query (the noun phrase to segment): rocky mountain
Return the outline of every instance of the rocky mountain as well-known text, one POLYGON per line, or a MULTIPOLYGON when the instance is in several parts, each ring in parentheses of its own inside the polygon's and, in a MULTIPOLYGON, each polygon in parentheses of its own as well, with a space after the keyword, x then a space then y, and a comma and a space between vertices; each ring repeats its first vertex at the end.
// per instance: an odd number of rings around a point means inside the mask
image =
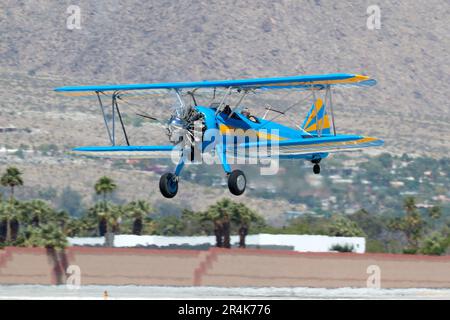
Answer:
MULTIPOLYGON (((54 87, 73 84, 126 83, 258 77, 341 72, 366 74, 378 80, 378 86, 367 89, 337 89, 335 96, 336 124, 339 132, 369 134, 386 140, 385 150, 397 153, 405 152, 443 157, 450 152, 450 111, 448 99, 450 44, 450 2, 439 0, 377 0, 381 15, 381 29, 370 30, 367 26, 367 9, 374 1, 278 0, 211 0, 129 1, 113 0, 91 1, 33 1, 3 0, 0 5, 0 127, 12 126, 29 130, 0 134, 0 144, 16 147, 21 144, 32 146, 53 143, 63 150, 76 145, 107 142, 98 107, 88 100, 61 97, 52 91, 54 87), (67 28, 70 4, 80 8, 80 29, 67 28)), ((309 108, 305 104, 293 114, 300 122, 309 108)), ((282 108, 292 97, 280 97, 278 103, 282 108)), ((152 141, 162 141, 161 133, 151 129, 155 136, 152 141)), ((99 169, 103 162, 96 162, 99 169)))

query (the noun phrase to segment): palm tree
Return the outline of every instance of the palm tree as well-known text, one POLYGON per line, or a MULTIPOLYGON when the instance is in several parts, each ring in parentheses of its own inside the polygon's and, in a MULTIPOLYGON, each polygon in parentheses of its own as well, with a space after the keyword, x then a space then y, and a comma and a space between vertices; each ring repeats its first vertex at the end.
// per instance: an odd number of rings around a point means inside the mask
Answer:
POLYGON ((41 223, 46 223, 47 221, 54 220, 56 214, 53 208, 50 207, 45 201, 39 200, 33 200, 21 203, 20 208, 22 215, 22 220, 35 227, 39 227, 41 223))
POLYGON ((41 247, 57 249, 63 249, 68 245, 67 240, 65 235, 59 226, 55 223, 47 223, 38 228, 29 227, 28 232, 27 230, 28 236, 25 242, 25 246, 36 247, 41 247))
POLYGON ((69 218, 65 226, 65 232, 69 237, 73 237, 78 236, 78 237, 89 236, 97 235, 98 231, 98 218, 92 216, 92 213, 88 213, 88 215, 86 215, 81 218, 69 218))
POLYGON ((431 218, 435 220, 440 219, 442 215, 442 208, 439 206, 434 206, 429 209, 428 213, 430 217, 431 218))
POLYGON ((231 226, 230 219, 231 215, 233 211, 233 203, 228 199, 223 199, 211 206, 210 206, 204 214, 204 219, 207 220, 212 221, 214 225, 214 231, 216 238, 216 246, 218 247, 231 248, 230 237, 231 226))
POLYGON ((112 193, 117 187, 117 186, 112 179, 106 176, 102 176, 96 183, 94 187, 97 195, 102 195, 103 199, 103 203, 106 207, 106 198, 107 194, 112 193))
POLYGON ((401 220, 398 226, 397 226, 399 230, 404 232, 408 242, 408 252, 417 252, 419 245, 419 241, 421 237, 423 230, 424 226, 424 222, 420 214, 417 210, 416 201, 414 197, 405 197, 403 206, 406 214, 401 220))
POLYGON ((68 265, 67 258, 64 249, 68 244, 66 236, 59 225, 55 223, 48 223, 42 225, 38 228, 29 227, 28 233, 29 235, 25 242, 25 246, 38 247, 42 247, 46 248, 48 257, 53 264, 53 268, 52 269, 58 285, 64 283, 65 271, 68 265))
POLYGON ((58 211, 54 211, 55 218, 62 230, 65 230, 66 226, 70 221, 71 220, 70 216, 66 211, 62 210, 58 211))
POLYGON ((98 235, 100 236, 104 236, 107 231, 107 223, 106 210, 107 212, 106 206, 110 206, 99 203, 97 203, 92 207, 88 209, 88 211, 87 218, 92 221, 96 220, 98 235))
POLYGON ((91 218, 95 217, 96 221, 97 219, 99 235, 105 237, 105 246, 113 246, 114 238, 114 233, 119 232, 119 226, 123 212, 123 208, 119 206, 114 206, 107 204, 101 204, 97 203, 94 207, 90 208, 88 214, 91 218))
POLYGON ((410 196, 408 198, 407 196, 404 200, 403 208, 404 208, 407 214, 415 212, 417 208, 416 203, 416 201, 414 197, 410 196))
POLYGON ((126 206, 125 209, 126 215, 133 219, 132 234, 138 235, 142 235, 143 226, 143 222, 145 218, 148 214, 152 212, 153 210, 148 202, 141 200, 137 201, 133 201, 126 206))
POLYGON ((21 178, 22 172, 18 169, 15 167, 7 167, 6 172, 2 175, 1 180, 1 182, 2 186, 11 188, 10 189, 10 202, 13 203, 14 197, 14 188, 17 186, 22 186, 23 184, 23 179, 21 178))
POLYGON ((253 222, 257 222, 263 220, 256 213, 243 204, 239 203, 234 205, 232 216, 232 221, 236 223, 239 227, 238 231, 240 240, 239 245, 240 248, 245 248, 246 246, 245 240, 249 230, 250 224, 253 222))
POLYGON ((214 234, 216 238, 216 247, 220 248, 223 247, 223 233, 222 222, 221 222, 219 213, 215 210, 211 210, 211 206, 207 211, 203 212, 200 213, 202 217, 200 221, 203 223, 208 223, 212 222, 213 226, 214 234))
POLYGON ((15 241, 17 237, 18 229, 17 224, 20 219, 19 212, 16 207, 14 203, 0 203, 0 221, 6 230, 5 234, 0 237, 4 238, 6 243, 10 243, 11 241, 15 241), (12 231, 14 231, 14 238, 13 236, 12 231))
POLYGON ((8 205, 3 205, 1 211, 2 219, 0 219, 6 227, 5 241, 8 242, 15 241, 17 237, 19 226, 19 218, 18 211, 16 207, 17 204, 14 198, 14 187, 23 185, 22 172, 15 167, 8 167, 5 173, 1 176, 0 181, 2 186, 10 188, 10 201, 8 205))
POLYGON ((102 195, 103 199, 103 210, 97 211, 97 214, 100 218, 99 224, 100 234, 104 230, 105 241, 105 245, 109 246, 113 246, 114 236, 114 232, 118 227, 119 219, 115 219, 114 216, 118 214, 118 211, 112 212, 111 207, 108 206, 106 198, 107 194, 112 193, 117 187, 117 186, 112 179, 106 176, 102 176, 96 183, 94 187, 97 195, 102 195), (111 231, 109 226, 112 226, 111 231))

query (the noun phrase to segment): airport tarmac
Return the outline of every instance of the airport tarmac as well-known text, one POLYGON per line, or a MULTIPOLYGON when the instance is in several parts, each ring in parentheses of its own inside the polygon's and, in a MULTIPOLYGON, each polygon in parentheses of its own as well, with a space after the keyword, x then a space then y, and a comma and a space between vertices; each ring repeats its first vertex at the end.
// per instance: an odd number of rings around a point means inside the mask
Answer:
POLYGON ((77 300, 106 299, 219 299, 335 299, 437 299, 450 300, 450 289, 382 289, 348 288, 329 289, 323 288, 250 288, 246 287, 232 288, 208 287, 174 287, 152 286, 81 286, 77 288, 71 288, 64 285, 58 286, 26 285, 0 285, 0 299, 41 299, 62 300, 73 299, 77 300), (107 297, 104 296, 107 291, 107 297))

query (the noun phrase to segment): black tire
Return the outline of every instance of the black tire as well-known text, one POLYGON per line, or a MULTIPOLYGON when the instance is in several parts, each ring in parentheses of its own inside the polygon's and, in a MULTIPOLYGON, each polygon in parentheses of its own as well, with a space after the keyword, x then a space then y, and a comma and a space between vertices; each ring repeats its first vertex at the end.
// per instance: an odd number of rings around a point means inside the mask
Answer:
POLYGON ((167 198, 174 198, 178 191, 178 180, 175 174, 171 173, 165 173, 165 174, 161 176, 159 184, 160 191, 163 196, 167 198))
POLYGON ((314 164, 313 169, 314 174, 320 174, 321 169, 319 164, 314 164))
POLYGON ((246 178, 244 173, 240 170, 234 170, 229 174, 228 181, 228 185, 230 192, 234 195, 238 196, 243 194, 246 188, 246 178))

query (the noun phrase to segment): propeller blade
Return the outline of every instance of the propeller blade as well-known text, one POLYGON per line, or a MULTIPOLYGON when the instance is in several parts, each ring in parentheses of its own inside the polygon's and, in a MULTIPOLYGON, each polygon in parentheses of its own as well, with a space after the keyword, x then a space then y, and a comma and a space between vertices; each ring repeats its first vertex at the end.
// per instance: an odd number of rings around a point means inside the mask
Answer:
POLYGON ((136 113, 136 115, 144 118, 147 119, 152 120, 148 123, 152 125, 157 125, 161 127, 162 128, 167 129, 167 123, 164 122, 159 120, 156 118, 149 115, 139 114, 141 113, 136 113))
POLYGON ((158 120, 158 119, 151 116, 138 113, 135 114, 141 117, 156 121, 160 122, 162 122, 158 120))

